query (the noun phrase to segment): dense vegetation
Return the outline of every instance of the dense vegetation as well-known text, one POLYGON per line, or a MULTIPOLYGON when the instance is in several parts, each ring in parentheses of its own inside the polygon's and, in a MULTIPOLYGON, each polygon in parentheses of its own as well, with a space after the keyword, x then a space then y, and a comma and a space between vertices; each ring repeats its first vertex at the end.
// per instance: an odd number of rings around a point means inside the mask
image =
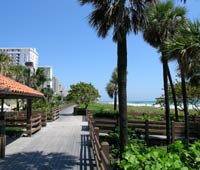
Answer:
MULTIPOLYGON (((123 169, 126 170, 142 169, 149 170, 194 170, 200 168, 200 141, 196 141, 194 144, 190 144, 188 148, 182 141, 177 141, 173 144, 166 146, 157 146, 149 147, 145 142, 144 137, 137 133, 135 133, 134 129, 128 129, 128 144, 123 155, 123 159, 119 162, 119 147, 120 143, 119 132, 119 127, 114 130, 106 137, 101 137, 101 140, 105 140, 109 142, 110 146, 110 156, 111 166, 113 170, 123 169)), ((108 104, 97 103, 89 105, 88 109, 93 110, 94 117, 101 117, 114 118, 118 116, 118 112, 113 110, 113 104, 108 104)), ((164 111, 160 108, 146 107, 137 107, 129 106, 128 113, 145 111, 150 116, 145 118, 156 120, 156 116, 151 116, 152 113, 160 113, 164 115, 164 111)), ((194 110, 190 110, 194 113, 198 113, 194 110)), ((128 117, 131 119, 134 117, 128 117)), ((140 117, 143 119, 145 117, 140 117)), ((172 112, 175 110, 171 110, 172 112)))
POLYGON ((134 140, 130 142, 130 144, 126 147, 126 151, 123 155, 123 159, 121 162, 120 167, 125 170, 132 170, 136 169, 141 170, 145 169, 146 170, 195 170, 200 169, 200 141, 196 141, 195 143, 190 145, 188 149, 181 141, 178 141, 173 144, 168 145, 168 151, 165 149, 161 147, 148 147, 143 143, 142 142, 137 140, 134 140))

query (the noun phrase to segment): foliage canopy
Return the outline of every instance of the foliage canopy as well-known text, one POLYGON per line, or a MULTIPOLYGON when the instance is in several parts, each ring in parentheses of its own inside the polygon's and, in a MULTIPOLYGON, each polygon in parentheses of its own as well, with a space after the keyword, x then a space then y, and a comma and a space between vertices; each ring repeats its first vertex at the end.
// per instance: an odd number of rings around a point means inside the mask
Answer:
POLYGON ((71 89, 69 90, 68 99, 73 101, 79 104, 84 104, 85 106, 85 108, 87 108, 89 104, 93 102, 99 98, 100 96, 98 91, 91 83, 87 83, 81 82, 70 86, 71 89))

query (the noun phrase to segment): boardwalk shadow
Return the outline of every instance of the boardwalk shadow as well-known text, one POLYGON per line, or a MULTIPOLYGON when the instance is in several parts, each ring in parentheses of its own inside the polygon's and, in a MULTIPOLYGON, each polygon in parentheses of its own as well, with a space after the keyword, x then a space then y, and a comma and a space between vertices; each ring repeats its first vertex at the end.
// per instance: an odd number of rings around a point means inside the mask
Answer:
POLYGON ((58 114, 61 116, 73 116, 73 113, 68 114, 62 113, 58 114))
POLYGON ((4 160, 0 160, 0 169, 4 170, 14 170, 12 169, 21 170, 71 170, 75 168, 73 167, 78 167, 79 165, 79 163, 77 161, 77 157, 61 153, 53 153, 45 154, 42 152, 23 152, 25 153, 12 154, 14 155, 7 156, 4 160))
POLYGON ((95 167, 95 162, 92 149, 91 147, 91 143, 89 139, 89 135, 81 135, 81 142, 80 157, 80 170, 93 170, 97 169, 95 167))
POLYGON ((8 145, 18 139, 20 137, 8 137, 7 135, 6 140, 6 145, 8 145))

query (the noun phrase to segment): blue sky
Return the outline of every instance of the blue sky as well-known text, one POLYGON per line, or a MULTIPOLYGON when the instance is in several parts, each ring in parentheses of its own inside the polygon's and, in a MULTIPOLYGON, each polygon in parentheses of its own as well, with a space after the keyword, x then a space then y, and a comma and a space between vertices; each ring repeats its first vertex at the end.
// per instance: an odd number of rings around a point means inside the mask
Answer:
MULTIPOLYGON (((0 21, 1 21, 0 34, 0 47, 35 47, 39 54, 39 65, 44 66, 52 66, 54 75, 59 78, 62 83, 65 84, 67 90, 69 90, 70 85, 81 81, 91 83, 98 89, 101 95, 101 100, 108 101, 109 99, 106 93, 105 88, 117 63, 116 44, 112 42, 112 31, 106 39, 98 38, 95 31, 88 25, 87 17, 91 11, 91 6, 80 6, 77 0, 5 0, 1 0, 0 21)), ((153 48, 143 41, 141 34, 136 35, 130 34, 127 41, 128 45, 128 100, 153 100, 162 94, 162 88, 163 84, 162 79, 162 66, 159 59, 160 54, 153 48)), ((200 0, 187 0, 186 6, 188 11, 188 16, 192 19, 200 18, 200 0)), ((175 76, 175 64, 171 64, 171 70, 175 76)), ((185 5, 179 1, 181 0, 175 0, 178 4, 185 5)))

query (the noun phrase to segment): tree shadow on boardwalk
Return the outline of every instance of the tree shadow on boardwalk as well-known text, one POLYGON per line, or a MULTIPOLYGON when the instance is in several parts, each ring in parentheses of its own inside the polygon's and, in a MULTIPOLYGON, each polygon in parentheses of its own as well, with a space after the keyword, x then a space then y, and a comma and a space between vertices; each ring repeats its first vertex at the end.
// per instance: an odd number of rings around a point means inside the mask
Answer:
POLYGON ((5 170, 14 170, 12 169, 19 170, 72 170, 76 167, 77 167, 76 170, 78 170, 79 164, 77 161, 78 160, 77 157, 61 153, 53 153, 45 154, 42 152, 23 152, 25 153, 12 154, 14 155, 6 156, 6 158, 4 160, 0 160, 0 169, 5 170))
POLYGON ((96 170, 95 166, 95 162, 92 149, 91 147, 91 143, 89 139, 89 135, 81 135, 81 143, 80 158, 80 170, 96 170))

